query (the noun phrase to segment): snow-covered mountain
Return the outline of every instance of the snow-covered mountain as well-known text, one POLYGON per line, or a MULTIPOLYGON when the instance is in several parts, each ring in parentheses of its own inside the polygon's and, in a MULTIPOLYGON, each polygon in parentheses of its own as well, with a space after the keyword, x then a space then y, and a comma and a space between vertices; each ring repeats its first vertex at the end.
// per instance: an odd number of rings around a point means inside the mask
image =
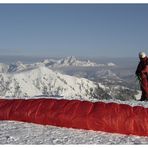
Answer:
POLYGON ((72 56, 64 58, 58 60, 48 59, 50 60, 46 59, 41 62, 45 64, 45 66, 52 67, 59 67, 74 66, 97 66, 97 64, 90 61, 89 60, 85 61, 81 61, 76 59, 76 57, 72 56))
MULTIPOLYGON (((139 97, 138 92, 134 89, 133 85, 128 83, 122 79, 119 75, 112 71, 118 68, 115 64, 111 62, 106 64, 98 64, 88 61, 82 61, 78 60, 74 57, 67 57, 59 60, 55 59, 47 59, 40 62, 33 63, 29 64, 25 64, 20 61, 13 63, 9 65, 0 63, 0 96, 23 96, 39 96, 43 95, 50 96, 60 96, 72 98, 97 98, 101 99, 110 98, 117 98, 123 100, 135 99, 138 96, 137 100, 139 97), (88 85, 84 82, 88 81, 90 80, 94 86, 89 86, 89 88, 84 87, 83 91, 79 89, 84 85, 88 85), (75 78, 80 79, 80 86, 77 84, 71 84, 75 78), (34 77, 34 73, 38 73, 38 77, 34 77), (53 72, 55 77, 53 79, 53 74, 51 74, 51 70, 53 72), (92 92, 93 87, 93 94, 90 95, 90 89, 92 92), (60 72, 60 77, 55 73, 60 72), (42 78, 45 74, 46 81, 42 78), (85 78, 86 81, 81 81, 82 78, 85 78), (30 74, 29 79, 27 76, 29 72, 30 74), (63 80, 67 83, 63 83, 62 81, 63 80), (71 78, 67 80, 68 76, 71 78), (42 68, 47 70, 41 70, 42 68), (58 81, 61 81, 59 85, 58 81), (20 80, 21 76, 23 78, 20 80), (129 87, 132 86, 132 88, 129 87), (29 90, 28 88, 29 85, 29 90)), ((134 79, 133 82, 134 84, 134 79)))
POLYGON ((7 72, 15 72, 22 71, 30 69, 33 69, 38 67, 43 66, 50 68, 54 68, 67 67, 110 67, 117 66, 113 63, 99 64, 92 62, 89 60, 79 60, 75 58, 77 57, 71 56, 69 57, 68 57, 60 59, 56 60, 58 59, 46 59, 40 62, 38 62, 30 64, 25 64, 20 61, 19 61, 15 63, 13 63, 9 65, 3 64, 1 62, 0 67, 0 73, 7 72))
MULTIPOLYGON (((131 79, 133 83, 127 82, 123 79, 118 74, 124 74, 120 71, 116 73, 112 70, 119 68, 115 64, 111 62, 106 64, 97 64, 90 61, 82 61, 78 60, 74 57, 67 57, 59 60, 55 59, 47 59, 40 62, 33 63, 29 64, 25 64, 20 61, 13 63, 9 65, 0 63, 0 83, 1 81, 0 90, 0 96, 39 96, 43 95, 50 96, 59 96, 70 97, 85 98, 93 98, 95 97, 100 99, 109 98, 117 98, 122 100, 139 99, 138 91, 134 89, 139 86, 132 87, 134 82, 133 78, 131 79), (71 84, 71 83, 75 77, 80 79, 84 78, 91 81, 93 84, 97 85, 97 89, 93 95, 86 96, 85 93, 81 93, 80 89, 78 89, 78 84, 71 84), (55 71, 60 72, 63 80, 67 82, 64 85, 56 83, 56 85, 50 85, 53 83, 49 79, 53 74, 49 73, 51 72, 56 73, 55 71), (40 73, 38 77, 34 80, 34 74, 31 73, 34 71, 38 71, 34 73, 40 73), (46 82, 42 82, 41 76, 46 75, 46 82), (30 73, 33 77, 30 77, 30 79, 26 78, 26 73, 30 73), (19 77, 22 77, 27 83, 20 82, 19 77), (40 88, 36 86, 35 82, 41 83, 42 85, 40 88), (46 68, 47 72, 40 70, 38 70, 42 67, 46 68), (67 80, 66 75, 71 76, 72 80, 67 80), (32 91, 27 90, 29 85, 32 91), (24 86, 22 87, 22 83, 24 86)), ((60 80, 57 76, 51 80, 55 81, 60 80)), ((90 94, 90 91, 85 88, 84 91, 90 94)), ((80 87, 84 85, 82 85, 82 83, 80 87)))
POLYGON ((4 73, 8 71, 9 67, 9 65, 1 63, 0 64, 0 73, 4 73))
POLYGON ((114 63, 100 64, 95 63, 90 61, 91 60, 79 60, 75 58, 77 57, 72 56, 68 57, 57 60, 50 59, 50 60, 47 59, 41 62, 43 63, 47 66, 52 67, 63 67, 70 66, 85 67, 89 67, 100 66, 98 67, 103 66, 116 66, 114 63))
POLYGON ((106 78, 110 79, 114 79, 119 80, 121 79, 114 73, 110 70, 109 69, 105 70, 107 69, 101 69, 103 70, 99 70, 96 72, 96 76, 99 78, 101 78, 108 79, 106 78))
POLYGON ((55 96, 69 98, 87 99, 94 98, 98 98, 100 97, 98 93, 100 92, 100 95, 104 94, 104 91, 96 83, 91 81, 87 79, 74 77, 74 76, 65 75, 54 71, 46 67, 42 66, 40 67, 25 71, 12 73, 1 73, 0 76, 0 96, 11 97, 17 97, 40 96, 44 95, 49 96, 55 96))

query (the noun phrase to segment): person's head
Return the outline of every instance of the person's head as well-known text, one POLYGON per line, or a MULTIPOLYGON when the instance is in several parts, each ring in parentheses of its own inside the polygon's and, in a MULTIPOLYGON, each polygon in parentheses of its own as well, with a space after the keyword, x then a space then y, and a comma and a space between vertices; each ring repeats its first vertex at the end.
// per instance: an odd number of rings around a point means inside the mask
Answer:
POLYGON ((145 52, 139 52, 139 59, 141 60, 145 59, 146 55, 145 52))

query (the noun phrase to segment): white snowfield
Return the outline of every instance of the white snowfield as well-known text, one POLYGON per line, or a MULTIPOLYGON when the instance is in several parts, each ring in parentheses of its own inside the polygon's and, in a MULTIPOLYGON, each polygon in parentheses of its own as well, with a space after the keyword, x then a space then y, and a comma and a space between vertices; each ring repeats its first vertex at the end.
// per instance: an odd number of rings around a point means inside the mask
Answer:
POLYGON ((58 72, 56 72, 44 66, 40 66, 40 67, 25 71, 21 72, 9 73, 1 73, 0 76, 1 85, 0 88, 0 96, 3 97, 11 96, 14 97, 35 96, 40 96, 44 95, 53 96, 62 96, 66 98, 83 98, 87 100, 92 97, 91 95, 95 90, 98 86, 93 82, 87 79, 83 78, 79 78, 72 76, 62 74, 58 72))
POLYGON ((81 144, 87 144, 91 145, 98 144, 148 144, 148 137, 133 136, 131 135, 114 134, 97 131, 85 130, 80 129, 64 128, 46 125, 46 126, 36 124, 19 122, 9 121, 0 121, 0 144, 34 144, 38 145, 39 144, 61 145, 74 144, 72 145, 81 144))

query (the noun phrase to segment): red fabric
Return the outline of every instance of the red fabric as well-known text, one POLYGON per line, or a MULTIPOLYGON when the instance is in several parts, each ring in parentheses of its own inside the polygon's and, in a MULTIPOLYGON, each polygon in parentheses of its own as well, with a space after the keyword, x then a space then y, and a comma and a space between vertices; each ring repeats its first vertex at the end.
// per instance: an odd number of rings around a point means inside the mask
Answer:
POLYGON ((139 78, 140 76, 140 84, 142 92, 141 100, 148 100, 148 57, 143 58, 145 59, 141 59, 137 67, 136 74, 139 78))
POLYGON ((142 94, 141 98, 148 99, 148 65, 146 66, 145 67, 142 71, 141 74, 141 86, 142 94))
POLYGON ((42 99, 37 99, 21 100, 23 99, 12 100, 0 99, 0 120, 14 120, 18 121, 29 122, 46 125, 51 125, 63 127, 67 127, 81 129, 110 132, 113 133, 130 134, 142 136, 148 136, 148 108, 146 108, 139 106, 132 107, 128 105, 123 104, 111 103, 98 102, 94 103, 86 101, 72 100, 67 100, 61 99, 63 100, 50 99, 40 98, 42 99))

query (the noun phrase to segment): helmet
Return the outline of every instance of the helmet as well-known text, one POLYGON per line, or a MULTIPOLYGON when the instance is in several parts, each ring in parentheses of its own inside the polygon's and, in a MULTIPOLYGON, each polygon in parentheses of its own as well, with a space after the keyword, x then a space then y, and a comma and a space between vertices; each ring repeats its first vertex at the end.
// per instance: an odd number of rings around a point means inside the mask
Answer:
POLYGON ((146 54, 144 52, 140 52, 139 54, 139 58, 142 59, 146 57, 146 54))

